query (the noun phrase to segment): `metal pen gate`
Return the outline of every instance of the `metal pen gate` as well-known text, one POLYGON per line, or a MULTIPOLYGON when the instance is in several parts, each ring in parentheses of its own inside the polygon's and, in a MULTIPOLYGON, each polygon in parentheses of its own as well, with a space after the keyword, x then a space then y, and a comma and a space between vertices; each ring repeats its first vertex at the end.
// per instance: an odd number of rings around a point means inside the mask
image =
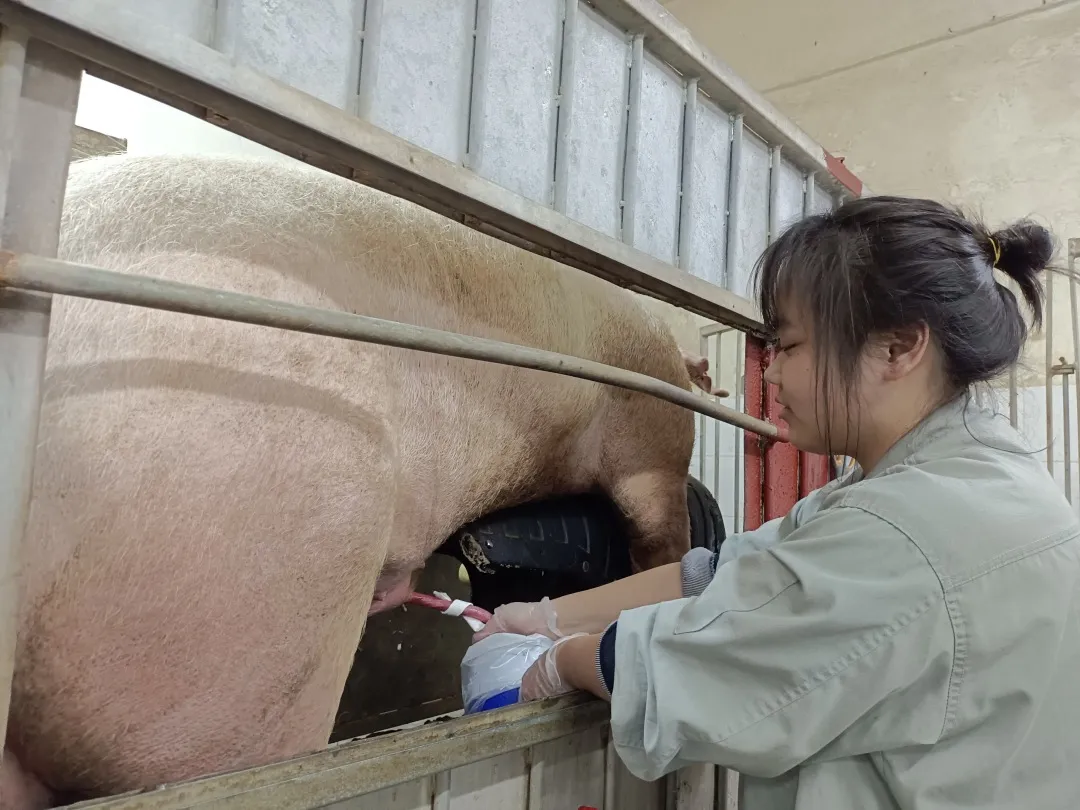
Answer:
MULTIPOLYGON (((766 359, 758 313, 746 296, 750 265, 772 237, 804 212, 829 209, 837 198, 867 193, 858 179, 698 44, 655 0, 344 0, 274 4, 246 0, 0 0, 0 459, 0 717, 6 718, 15 650, 17 571, 28 505, 52 293, 83 296, 541 368, 654 393, 747 430, 742 442, 731 441, 730 466, 740 470, 744 495, 740 523, 748 529, 787 511, 797 498, 827 480, 829 464, 778 441, 762 375, 766 359), (700 315, 733 330, 715 340, 734 339, 739 413, 638 375, 545 353, 383 321, 217 293, 55 261, 58 231, 76 103, 83 69, 329 171, 408 199, 490 235, 700 315)), ((527 789, 496 807, 562 808, 530 785, 586 783, 597 808, 718 807, 735 799, 730 780, 712 765, 686 770, 660 786, 644 786, 625 773, 610 747, 602 704, 574 697, 343 744, 294 760, 92 804, 120 808, 216 806, 451 808, 470 784, 481 797, 520 777, 527 789), (500 756, 514 773, 494 785, 500 756)), ((722 481, 719 451, 713 456, 714 488, 722 481)), ((706 431, 700 431, 699 463, 705 463, 706 431)))

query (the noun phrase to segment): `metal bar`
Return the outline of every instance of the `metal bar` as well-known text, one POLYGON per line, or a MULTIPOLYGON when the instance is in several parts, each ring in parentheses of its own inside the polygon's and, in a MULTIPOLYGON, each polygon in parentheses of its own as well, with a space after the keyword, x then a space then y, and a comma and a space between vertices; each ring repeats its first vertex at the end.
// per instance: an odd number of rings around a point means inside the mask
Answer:
POLYGON ((740 115, 733 119, 731 130, 731 145, 729 159, 727 215, 727 229, 724 281, 725 285, 730 288, 738 257, 740 213, 739 200, 743 181, 741 163, 741 156, 743 144, 743 120, 740 115))
MULTIPOLYGON (((736 531, 743 531, 740 517, 744 509, 743 500, 740 496, 743 490, 743 471, 744 443, 735 441, 735 461, 733 479, 733 525, 736 531)), ((744 379, 745 357, 745 344, 748 338, 741 333, 735 333, 735 350, 736 363, 734 393, 736 410, 745 411, 746 391, 744 379)))
POLYGON ((1045 358, 1046 435, 1046 463, 1051 476, 1054 477, 1054 460, 1053 443, 1054 439, 1053 400, 1053 374, 1052 370, 1054 365, 1053 352, 1053 307, 1054 303, 1053 288, 1054 273, 1048 272, 1045 278, 1045 310, 1044 333, 1046 337, 1045 358))
POLYGON ((465 67, 462 78, 465 89, 463 97, 466 101, 463 116, 461 141, 464 151, 461 162, 468 168, 475 171, 480 161, 484 131, 484 110, 481 101, 485 96, 488 65, 488 55, 490 50, 491 16, 490 0, 475 0, 474 7, 470 58, 463 60, 465 67))
POLYGON ((644 59, 643 36, 637 35, 632 38, 629 73, 623 177, 621 199, 621 235, 624 242, 629 245, 633 245, 635 240, 635 213, 637 202, 637 184, 639 145, 641 122, 642 75, 644 70, 644 59))
MULTIPOLYGON (((713 487, 711 491, 715 497, 719 498, 720 486, 720 460, 721 440, 720 425, 715 422, 713 441, 714 456, 713 477, 713 487)), ((719 384, 722 372, 722 362, 721 341, 719 335, 715 338, 711 339, 715 347, 714 384, 719 384)))
MULTIPOLYGON (((744 499, 745 505, 744 530, 749 531, 759 528, 764 521, 764 443, 756 436, 744 433, 744 499)), ((745 351, 745 408, 747 413, 757 418, 763 418, 765 411, 765 389, 764 374, 768 361, 766 345, 762 342, 747 336, 745 351)))
POLYGON ((720 336, 735 329, 732 327, 721 324, 709 324, 699 328, 699 334, 703 337, 720 336))
POLYGON ((650 51, 668 63, 683 75, 699 77, 701 90, 724 108, 744 117, 748 126, 772 144, 782 146, 792 161, 805 171, 818 171, 829 189, 855 196, 868 196, 869 192, 854 175, 740 77, 732 69, 697 42, 689 30, 657 0, 592 0, 593 6, 628 31, 642 32, 650 51))
POLYGON ((780 147, 776 146, 770 150, 770 162, 768 239, 770 243, 776 240, 779 236, 780 175, 781 173, 782 159, 780 147))
POLYGON ((565 215, 567 207, 570 124, 570 117, 574 102, 573 90, 575 73, 576 53, 575 43, 578 9, 578 0, 564 0, 564 12, 559 81, 557 93, 556 139, 554 173, 553 204, 556 211, 565 215))
MULTIPOLYGON (((516 245, 709 318, 761 333, 760 315, 753 303, 574 221, 541 204, 529 200, 333 106, 243 66, 212 49, 149 23, 122 1, 99 0, 90 7, 65 0, 0 0, 0 20, 20 22, 34 35, 88 60, 87 70, 171 104, 281 151, 413 202, 516 245)), ((370 0, 368 11, 368 37, 377 39, 376 0, 370 0)), ((368 41, 363 62, 368 63, 369 47, 378 44, 368 41)))
MULTIPOLYGON (((698 415, 698 438, 697 445, 699 453, 698 463, 698 479, 703 483, 705 482, 706 472, 706 461, 705 442, 707 434, 707 427, 708 423, 705 415, 698 415)), ((708 359, 708 337, 703 334, 699 336, 699 354, 708 359)))
POLYGON ((810 172, 805 177, 804 201, 803 212, 804 216, 808 216, 814 213, 816 202, 816 183, 815 181, 816 173, 810 172))
MULTIPOLYGON (((1014 363, 1010 368, 1008 377, 1009 393, 1008 397, 1009 417, 1011 426, 1016 430, 1019 426, 1018 385, 1018 363, 1014 363)), ((1007 283, 1009 288, 1019 302, 1021 298, 1018 287, 1015 282, 1009 279, 1007 283)))
MULTIPOLYGON (((1073 348, 1073 363, 1074 367, 1073 380, 1075 385, 1076 395, 1075 401, 1078 417, 1080 417, 1080 307, 1078 307, 1078 280, 1075 274, 1075 265, 1077 256, 1080 251, 1080 239, 1068 239, 1068 266, 1071 306, 1071 321, 1073 348)), ((1071 467, 1067 464, 1066 469, 1067 475, 1071 475, 1071 467)), ((1067 429, 1071 430, 1071 426, 1066 415, 1067 429)), ((1071 437, 1068 441, 1071 454, 1071 437)), ((1068 491, 1071 500, 1071 485, 1068 491)), ((1080 438, 1080 430, 1077 437, 1080 438)))
POLYGON ((27 40, 26 32, 20 29, 0 28, 0 225, 3 219, 18 133, 19 107, 22 92, 27 40))
POLYGON ((736 426, 773 438, 782 438, 783 430, 653 377, 591 361, 524 346, 349 313, 285 303, 279 301, 147 277, 125 274, 37 256, 0 251, 0 287, 81 297, 304 332, 552 372, 647 393, 736 426))
MULTIPOLYGON (((0 212, 0 246, 55 255, 82 70, 75 60, 45 44, 28 39, 25 32, 4 28, 0 34, 0 121, 4 121, 0 146, 0 188, 7 189, 0 212)), ((51 297, 0 289, 0 519, 0 743, 6 730, 15 657, 18 603, 23 537, 29 512, 51 304, 51 297)))
POLYGON ((683 128, 683 148, 680 178, 680 199, 677 256, 678 266, 682 268, 690 268, 691 234, 691 208, 693 191, 693 172, 696 131, 696 112, 698 100, 698 82, 696 78, 692 78, 687 81, 685 93, 683 128))
POLYGON ((161 787, 154 790, 72 805, 70 810, 183 810, 193 808, 206 810, 227 805, 230 810, 261 810, 272 806, 276 810, 311 810, 486 759, 506 752, 523 749, 601 726, 609 721, 609 707, 600 701, 580 696, 520 704, 497 711, 481 713, 372 738, 341 743, 318 752, 282 762, 161 787))
POLYGON ((1070 376, 1073 376, 1067 371, 1063 371, 1062 376, 1063 451, 1064 467, 1064 483, 1066 498, 1072 503, 1072 491, 1071 458, 1072 458, 1069 389, 1070 376))

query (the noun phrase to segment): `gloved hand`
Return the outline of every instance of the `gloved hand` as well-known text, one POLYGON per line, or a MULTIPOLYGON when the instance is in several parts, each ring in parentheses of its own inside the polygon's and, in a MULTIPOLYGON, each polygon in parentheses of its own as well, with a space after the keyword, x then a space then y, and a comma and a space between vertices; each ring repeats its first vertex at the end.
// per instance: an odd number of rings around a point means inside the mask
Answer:
POLYGON ((565 638, 556 626, 556 612, 550 599, 544 597, 541 601, 528 603, 524 602, 509 603, 496 608, 486 626, 473 636, 473 644, 489 635, 502 632, 523 635, 543 635, 554 640, 565 638))
POLYGON ((575 690, 566 683, 558 668, 558 650, 568 640, 587 634, 579 633, 560 638, 532 664, 523 677, 520 689, 520 701, 537 700, 567 694, 575 690))

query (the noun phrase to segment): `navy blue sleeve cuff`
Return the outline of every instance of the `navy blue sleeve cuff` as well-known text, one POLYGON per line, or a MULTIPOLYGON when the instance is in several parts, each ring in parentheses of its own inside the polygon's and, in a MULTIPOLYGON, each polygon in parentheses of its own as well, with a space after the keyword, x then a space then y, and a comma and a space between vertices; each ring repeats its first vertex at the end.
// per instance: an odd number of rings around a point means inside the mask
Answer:
POLYGON ((599 677, 610 698, 614 688, 615 664, 615 645, 617 629, 617 622, 613 622, 603 633, 597 649, 597 657, 596 664, 599 677))

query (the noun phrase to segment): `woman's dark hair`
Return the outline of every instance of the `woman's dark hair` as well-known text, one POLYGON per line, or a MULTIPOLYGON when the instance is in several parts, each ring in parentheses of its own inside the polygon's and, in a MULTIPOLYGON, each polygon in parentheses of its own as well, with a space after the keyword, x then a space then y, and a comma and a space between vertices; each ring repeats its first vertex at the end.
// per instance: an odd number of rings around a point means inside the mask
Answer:
POLYGON ((931 200, 881 196, 851 200, 831 213, 811 216, 794 224, 765 251, 756 268, 760 307, 765 325, 774 335, 779 326, 781 304, 792 301, 809 321, 818 355, 819 384, 826 390, 851 392, 860 355, 874 335, 925 323, 944 356, 947 378, 957 392, 996 378, 1019 359, 1029 329, 1012 290, 996 281, 993 270, 997 268, 1014 280, 1032 313, 1034 325, 1041 325, 1043 288, 1037 276, 1048 266, 1054 251, 1054 240, 1046 228, 1026 219, 994 233, 958 212, 931 200), (840 379, 829 381, 830 370, 835 370, 840 379))

